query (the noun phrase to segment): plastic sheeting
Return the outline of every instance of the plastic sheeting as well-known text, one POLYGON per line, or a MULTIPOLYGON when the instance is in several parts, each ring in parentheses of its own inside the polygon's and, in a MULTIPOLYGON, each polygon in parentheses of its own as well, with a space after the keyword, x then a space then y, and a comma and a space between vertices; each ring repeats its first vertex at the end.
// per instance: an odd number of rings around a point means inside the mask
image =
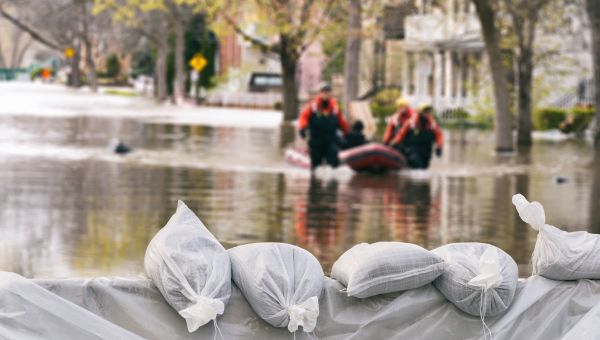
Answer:
MULTIPOLYGON (((165 301, 148 279, 97 279, 32 280, 36 283, 63 298, 52 298, 56 308, 38 308, 46 299, 35 295, 17 300, 7 298, 14 291, 32 285, 28 281, 9 273, 0 273, 0 335, 10 339, 98 339, 135 339, 128 331, 149 339, 214 339, 214 328, 209 323, 193 333, 188 333, 185 322, 165 301), (124 332, 117 336, 95 336, 81 332, 83 328, 100 329, 110 323, 115 326, 113 330, 124 332), (93 321, 98 324, 68 321, 71 316, 53 312, 65 308, 76 310, 74 305, 66 299, 82 307, 80 320, 93 321), (25 309, 25 314, 15 315, 6 312, 22 305, 35 309, 25 309), (53 325, 60 325, 57 333, 45 333, 53 325), (27 332, 30 337, 15 337, 16 331, 27 332)), ((362 299, 348 297, 339 291, 343 288, 337 281, 326 278, 324 291, 320 301, 320 314, 314 334, 296 332, 296 339, 435 339, 478 339, 483 337, 480 319, 462 312, 444 298, 438 290, 430 284, 414 290, 362 299)), ((504 314, 486 319, 495 339, 600 339, 600 281, 585 280, 575 281, 555 281, 536 276, 519 283, 513 303, 504 314)), ((294 335, 283 328, 273 328, 256 316, 236 287, 233 286, 231 299, 223 315, 216 319, 225 339, 293 339, 294 335)))

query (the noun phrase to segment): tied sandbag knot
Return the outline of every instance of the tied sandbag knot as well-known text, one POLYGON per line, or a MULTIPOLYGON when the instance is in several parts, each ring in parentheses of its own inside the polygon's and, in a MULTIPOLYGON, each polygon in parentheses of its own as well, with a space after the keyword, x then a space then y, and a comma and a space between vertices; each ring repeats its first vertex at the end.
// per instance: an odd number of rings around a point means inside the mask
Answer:
POLYGON ((535 201, 530 203, 522 194, 515 194, 512 198, 512 202, 516 209, 520 217, 524 222, 528 224, 537 231, 540 231, 545 224, 545 212, 543 207, 540 203, 535 201))
POLYGON ((187 327, 189 332, 194 332, 200 327, 211 321, 216 319, 217 315, 223 314, 224 310, 224 303, 217 299, 213 299, 198 295, 194 297, 194 304, 178 312, 186 321, 187 327))
POLYGON ((302 303, 297 305, 294 305, 288 308, 289 319, 288 328, 289 332, 293 332, 297 331, 299 326, 303 327, 304 332, 312 332, 316 326, 317 320, 319 313, 319 309, 318 298, 314 296, 308 299, 302 303))
POLYGON ((480 258, 479 265, 479 274, 467 283, 471 286, 481 288, 480 311, 480 316, 484 338, 486 340, 489 332, 489 340, 493 339, 492 332, 486 324, 485 321, 485 313, 487 308, 486 301, 486 295, 488 294, 488 290, 498 287, 502 281, 499 256, 496 248, 487 248, 480 258))

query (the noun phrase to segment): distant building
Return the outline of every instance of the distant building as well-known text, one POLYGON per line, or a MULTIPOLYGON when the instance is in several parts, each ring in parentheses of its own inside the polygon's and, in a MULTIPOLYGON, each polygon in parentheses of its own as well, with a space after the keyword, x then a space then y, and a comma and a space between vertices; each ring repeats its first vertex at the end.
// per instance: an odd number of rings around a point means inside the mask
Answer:
MULTIPOLYGON (((231 30, 219 37, 219 75, 225 75, 231 72, 231 78, 239 78, 237 79, 231 79, 237 91, 245 91, 252 72, 281 73, 281 69, 279 61, 274 55, 267 55, 265 54, 231 30)), ((301 97, 304 97, 313 92, 321 81, 321 76, 325 59, 320 43, 316 42, 308 47, 299 60, 297 78, 301 97)), ((253 25, 247 27, 248 32, 253 33, 253 25)))
MULTIPOLYGON (((365 20, 365 25, 379 25, 382 34, 366 41, 363 45, 361 72, 361 93, 367 93, 374 85, 399 88, 414 106, 422 102, 432 103, 438 111, 469 107, 482 96, 482 89, 491 87, 486 61, 485 46, 480 34, 480 26, 473 3, 468 0, 449 0, 445 1, 425 0, 389 0, 385 2, 384 15, 374 24, 371 17, 365 20), (383 50, 377 48, 377 44, 383 45, 383 50)), ((581 89, 591 75, 591 59, 589 47, 589 30, 585 26, 581 17, 564 18, 571 24, 564 33, 553 35, 538 34, 536 52, 543 52, 551 48, 558 50, 561 57, 570 60, 562 65, 536 65, 536 75, 545 77, 544 83, 549 85, 539 103, 546 105, 572 105, 576 101, 574 93, 590 93, 589 89, 581 89), (550 66, 553 72, 548 72, 550 66)))

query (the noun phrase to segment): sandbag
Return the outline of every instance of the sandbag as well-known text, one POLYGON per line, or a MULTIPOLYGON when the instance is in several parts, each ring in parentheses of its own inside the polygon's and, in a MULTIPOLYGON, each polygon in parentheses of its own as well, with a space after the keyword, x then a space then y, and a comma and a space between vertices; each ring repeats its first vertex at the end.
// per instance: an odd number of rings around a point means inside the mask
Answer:
POLYGON ((522 220, 530 225, 534 230, 538 231, 538 235, 532 258, 533 274, 543 276, 550 279, 559 280, 600 279, 600 234, 591 234, 585 231, 567 232, 545 223, 545 214, 543 206, 538 202, 529 202, 522 194, 515 194, 512 200, 522 220))
POLYGON ((154 237, 149 244, 145 254, 144 263, 146 274, 150 277, 165 299, 186 321, 188 331, 192 332, 207 323, 216 319, 217 315, 223 314, 225 306, 231 295, 231 267, 229 257, 225 249, 206 228, 196 215, 180 200, 176 212, 167 223, 154 237))
POLYGON ((453 243, 431 250, 445 260, 447 264, 443 274, 435 280, 434 284, 447 299, 457 307, 468 314, 482 317, 498 315, 507 309, 512 302, 518 281, 518 267, 514 260, 506 253, 493 245, 481 243, 453 243))
POLYGON ((287 327, 290 332, 295 332, 301 325, 304 332, 312 332, 315 328, 319 311, 319 298, 323 289, 324 273, 317 259, 304 249, 289 244, 277 243, 256 243, 239 246, 229 249, 229 253, 231 260, 233 280, 258 316, 274 327, 287 327))
POLYGON ((347 295, 360 298, 365 298, 381 294, 389 293, 417 288, 431 282, 441 275, 446 265, 440 257, 429 251, 417 245, 400 242, 378 242, 372 244, 362 243, 356 245, 344 253, 334 264, 332 268, 331 277, 345 286, 347 295))

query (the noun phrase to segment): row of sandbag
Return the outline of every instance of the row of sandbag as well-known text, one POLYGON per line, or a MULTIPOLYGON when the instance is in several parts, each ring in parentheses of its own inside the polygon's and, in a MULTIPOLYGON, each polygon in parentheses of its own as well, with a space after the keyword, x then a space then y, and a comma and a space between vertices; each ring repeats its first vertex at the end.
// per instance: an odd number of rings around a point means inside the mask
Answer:
MULTIPOLYGON (((319 263, 312 254, 296 246, 280 243, 258 243, 244 245, 225 250, 191 210, 180 200, 176 212, 149 244, 145 259, 146 272, 168 302, 186 321, 190 332, 211 321, 223 312, 231 294, 231 279, 235 282, 257 315, 274 327, 287 327, 292 333, 302 326, 303 331, 310 332, 315 328, 319 311, 319 299, 323 286, 323 272, 319 263)), ((331 276, 346 287, 343 291, 349 296, 361 298, 413 289, 432 282, 446 298, 466 313, 482 317, 500 314, 510 306, 516 289, 518 272, 516 263, 510 256, 495 246, 479 243, 454 243, 429 251, 412 244, 397 242, 381 242, 372 244, 359 244, 344 253, 333 266, 331 276)), ((537 202, 529 203, 520 195, 514 195, 513 200, 521 217, 540 232, 533 257, 534 273, 557 279, 600 278, 600 262, 588 263, 599 237, 586 233, 566 233, 545 224, 542 206, 537 202)))

